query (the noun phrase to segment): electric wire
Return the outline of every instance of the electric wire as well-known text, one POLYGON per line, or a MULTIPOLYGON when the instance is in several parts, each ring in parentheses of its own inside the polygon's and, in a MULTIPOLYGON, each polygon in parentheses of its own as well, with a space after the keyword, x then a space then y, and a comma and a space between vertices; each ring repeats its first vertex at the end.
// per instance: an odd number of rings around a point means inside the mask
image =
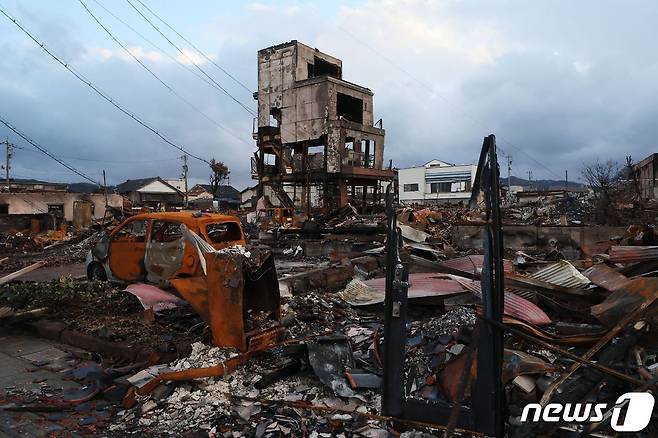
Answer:
POLYGON ((144 3, 140 0, 137 0, 142 6, 162 23, 193 48, 206 59, 220 70, 226 75, 233 80, 249 93, 251 94, 253 92, 245 84, 235 77, 225 69, 218 64, 211 58, 202 51, 189 40, 181 34, 164 20, 144 3))
POLYGON ((163 134, 151 126, 139 117, 127 109, 115 99, 110 96, 95 85, 81 73, 77 72, 71 65, 56 55, 42 42, 37 39, 27 28, 20 23, 7 12, 4 7, 0 6, 0 12, 10 21, 14 24, 34 42, 51 57, 92 90, 116 108, 146 129, 150 131, 167 144, 197 160, 210 164, 208 160, 204 159, 172 141, 163 134))
POLYGON ((192 64, 205 76, 216 85, 231 99, 254 117, 258 117, 255 111, 247 106, 235 97, 213 78, 202 68, 187 54, 159 29, 146 15, 129 0, 126 0, 127 3, 165 39, 171 45, 184 57, 192 64))
MULTIPOLYGON (((95 162, 111 164, 141 164, 157 162, 166 162, 179 161, 180 157, 161 159, 139 160, 114 160, 98 159, 75 157, 69 156, 59 155, 59 158, 76 161, 95 162)), ((24 147, 16 148, 21 149, 27 152, 36 153, 40 153, 38 150, 30 148, 24 147)))
POLYGON ((10 123, 0 116, 0 123, 4 124, 5 126, 19 136, 24 140, 44 154, 58 163, 86 180, 91 182, 97 185, 102 187, 103 185, 93 179, 81 171, 70 165, 59 158, 40 145, 35 141, 30 138, 25 134, 21 132, 10 123))
POLYGON ((233 136, 240 141, 245 141, 238 137, 223 125, 211 117, 193 103, 180 94, 171 86, 164 81, 136 56, 121 42, 109 30, 82 0, 78 0, 78 1, 86 11, 111 39, 116 43, 157 81, 171 93, 203 117, 215 125, 233 136))
MULTIPOLYGON (((335 23, 336 27, 356 41, 377 55, 414 81, 438 97, 456 111, 476 125, 488 132, 488 129, 486 125, 463 111, 457 108, 455 104, 438 92, 434 86, 419 78, 414 75, 387 56, 369 44, 359 38, 350 31, 335 23)), ((562 177, 526 152, 524 149, 516 145, 507 139, 497 136, 497 142, 503 142, 524 155, 536 164, 549 172, 560 180, 562 177)), ((505 152, 504 148, 497 144, 498 149, 505 152)), ((317 13, 319 11, 311 4, 309 4, 317 13)))
POLYGON ((118 16, 97 0, 92 0, 102 9, 120 23, 122 24, 156 50, 192 74, 217 91, 224 94, 222 90, 206 78, 194 70, 166 51, 161 47, 118 16))

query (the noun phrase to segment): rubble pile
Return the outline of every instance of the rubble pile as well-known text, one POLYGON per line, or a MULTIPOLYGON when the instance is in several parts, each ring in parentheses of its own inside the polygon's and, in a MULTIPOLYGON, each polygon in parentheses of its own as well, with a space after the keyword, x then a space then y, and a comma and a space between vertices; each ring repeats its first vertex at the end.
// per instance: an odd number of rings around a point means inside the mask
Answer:
POLYGON ((416 243, 433 243, 437 249, 441 250, 446 254, 454 254, 458 243, 454 241, 453 226, 469 221, 468 211, 460 204, 443 204, 437 206, 415 209, 408 207, 403 209, 399 212, 397 217, 398 223, 405 227, 409 227, 427 234, 419 234, 405 228, 402 229, 403 237, 416 243))
POLYGON ((505 219, 508 223, 521 224, 550 225, 578 225, 590 223, 594 220, 593 215, 595 207, 595 200, 594 195, 588 192, 559 192, 555 194, 539 194, 537 200, 526 200, 506 205, 501 209, 505 219))
MULTIPOLYGON (((177 436, 192 432, 210 436, 383 436, 413 430, 440 437, 445 422, 432 427, 382 415, 382 399, 387 357, 385 350, 386 256, 379 240, 367 242, 369 250, 337 252, 330 257, 304 255, 304 242, 292 245, 284 239, 276 244, 293 249, 270 265, 215 280, 222 294, 211 315, 205 303, 217 299, 210 284, 184 277, 173 280, 192 282, 186 297, 196 313, 177 296, 167 302, 169 292, 143 284, 128 293, 109 284, 66 280, 47 283, 9 283, 0 296, 0 307, 17 313, 46 308, 49 319, 65 322, 66 327, 109 341, 149 345, 157 356, 132 360, 85 401, 102 402, 93 414, 107 422, 107 435, 177 436), (274 304, 266 293, 265 274, 280 284, 274 304), (265 345, 246 340, 260 329, 269 336, 265 345), (223 339, 241 338, 232 348, 218 347, 223 339), (109 382, 117 389, 110 402, 103 397, 109 382), (222 306, 234 305, 235 315, 221 314, 222 306)), ((502 265, 504 271, 503 324, 500 328, 485 317, 482 305, 486 261, 484 255, 461 250, 454 240, 453 226, 482 222, 482 217, 457 205, 397 210, 400 234, 400 256, 410 271, 407 287, 408 310, 400 336, 404 337, 402 392, 405 399, 447 407, 458 405, 467 412, 474 405, 481 333, 491 325, 505 331, 502 371, 505 405, 503 415, 508 436, 516 438, 555 434, 559 429, 588 433, 611 434, 609 421, 581 425, 537 423, 521 424, 521 414, 528 403, 569 402, 613 403, 621 392, 654 390, 658 374, 658 354, 656 313, 658 258, 655 229, 651 225, 631 226, 623 236, 611 236, 604 251, 585 258, 552 247, 551 251, 531 254, 510 250, 502 265)), ((588 214, 578 197, 507 209, 505 214, 527 223, 579 223, 588 214)), ((197 235, 197 243, 205 252, 219 257, 204 269, 226 269, 223 259, 259 258, 256 248, 240 246, 215 251, 197 235)), ((326 220, 332 228, 380 225, 382 217, 361 217, 349 208, 326 220)), ((52 248, 88 248, 96 237, 92 233, 84 240, 52 248)), ((105 361, 101 370, 116 369, 118 364, 105 361)), ((650 424, 647 437, 658 432, 650 424)))
POLYGON ((44 266, 59 266, 70 265, 84 262, 88 253, 96 244, 104 233, 101 231, 95 231, 87 230, 76 234, 70 234, 50 246, 37 244, 33 238, 24 236, 20 237, 20 241, 24 243, 17 249, 14 242, 9 246, 5 245, 7 259, 0 266, 0 274, 5 273, 14 272, 38 261, 42 262, 44 266))
POLYGON ((21 232, 14 233, 6 234, 0 236, 0 254, 5 255, 11 255, 23 253, 33 252, 41 249, 40 245, 30 236, 21 232))
POLYGON ((154 346, 164 352, 171 350, 174 344, 184 344, 187 339, 191 339, 201 334, 200 318, 184 309, 175 309, 161 312, 157 324, 150 322, 142 305, 136 297, 108 283, 83 281, 63 277, 58 280, 47 282, 33 282, 13 283, 5 286, 0 298, 0 308, 8 308, 15 312, 28 312, 32 310, 39 310, 46 314, 48 319, 65 323, 66 328, 114 342, 123 342, 154 346))

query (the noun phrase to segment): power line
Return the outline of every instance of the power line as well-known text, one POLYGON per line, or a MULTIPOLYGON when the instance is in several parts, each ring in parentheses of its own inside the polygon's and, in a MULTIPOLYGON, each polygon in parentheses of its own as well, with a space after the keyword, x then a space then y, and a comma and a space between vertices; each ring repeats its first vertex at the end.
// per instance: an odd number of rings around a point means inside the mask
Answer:
MULTIPOLYGON (((227 95, 234 101, 244 109, 253 117, 257 118, 259 116, 256 112, 249 108, 232 95, 219 84, 192 59, 185 53, 150 20, 145 16, 143 12, 136 7, 130 0, 125 1, 166 40, 182 55, 215 84, 227 95)), ((191 42, 179 33, 171 26, 161 18, 152 10, 141 1, 137 0, 144 8, 175 33, 181 38, 189 44, 203 56, 248 90, 251 92, 247 87, 232 76, 201 51, 191 42)), ((287 129, 280 127, 282 131, 296 135, 293 130, 287 129)), ((300 127, 300 129, 308 134, 310 133, 308 128, 300 127)))
POLYGON ((214 61, 213 59, 208 56, 196 46, 189 40, 183 36, 145 4, 141 0, 137 0, 144 8, 154 16, 167 27, 193 48, 207 60, 214 65, 230 78, 232 79, 244 89, 251 94, 253 92, 247 86, 214 61))
POLYGON ((125 1, 146 21, 171 45, 183 56, 191 63, 205 76, 221 89, 225 94, 255 118, 257 115, 254 111, 239 100, 230 93, 216 81, 189 56, 181 49, 169 38, 139 9, 129 0, 125 1))
MULTIPOLYGON (((370 50, 377 55, 404 74, 437 96, 455 110, 461 113, 461 115, 470 120, 471 122, 487 131, 489 129, 482 123, 458 108, 444 96, 436 90, 434 86, 417 77, 402 67, 397 63, 381 52, 359 38, 347 29, 337 24, 333 24, 344 33, 348 35, 353 39, 370 50)), ((502 139, 497 136, 497 140, 506 144, 523 154, 538 165, 561 180, 562 177, 533 157, 520 147, 506 139, 502 139)), ((497 144, 498 149, 504 152, 506 151, 497 144)), ((318 12, 310 3, 309 5, 318 12)))
MULTIPOLYGON (((94 162, 104 163, 111 164, 140 164, 156 162, 166 162, 177 161, 180 159, 178 157, 174 158, 163 159, 141 160, 112 160, 96 159, 65 156, 60 155, 59 157, 65 159, 77 161, 94 162)), ((23 149, 27 152, 33 152, 38 153, 39 151, 33 149, 25 148, 18 148, 23 149)))
POLYGON ((6 127, 22 138, 45 155, 49 157, 60 164, 76 174, 89 181, 99 186, 103 186, 101 184, 77 169, 63 161, 48 151, 26 135, 21 132, 0 116, 0 123, 4 124, 6 127))
POLYGON ((97 0, 93 0, 96 4, 116 20, 122 24, 159 52, 166 56, 171 60, 176 63, 214 89, 224 94, 222 90, 206 78, 170 54, 133 27, 110 10, 97 0))
POLYGON ((11 16, 0 5, 0 11, 7 19, 13 23, 34 42, 40 47, 49 55, 78 79, 89 87, 100 96, 119 110, 142 126, 150 131, 161 139, 166 143, 182 152, 187 154, 192 157, 209 165, 209 161, 194 154, 170 140, 153 127, 152 127, 136 115, 128 110, 114 99, 102 91, 82 74, 73 69, 68 63, 64 61, 56 55, 41 42, 28 30, 15 19, 11 16))
MULTIPOLYGON (((258 117, 257 113, 245 105, 231 94, 218 83, 204 70, 169 38, 150 20, 145 16, 143 12, 136 7, 130 0, 125 1, 154 29, 178 51, 183 56, 208 78, 222 91, 245 110, 253 117, 258 117)), ((202 52, 192 43, 162 19, 152 10, 141 1, 137 0, 145 9, 153 15, 210 61, 214 63, 214 61, 202 52)), ((283 131, 295 135, 293 130, 279 128, 283 131)), ((308 128, 301 127, 300 129, 309 134, 308 128)), ((243 85, 245 89, 249 90, 246 86, 231 76, 236 81, 243 85)), ((215 65, 224 71, 221 67, 216 64, 215 65)))
POLYGON ((187 105, 219 128, 224 130, 230 134, 234 135, 231 131, 208 115, 194 104, 188 100, 175 90, 175 89, 165 82, 157 75, 110 32, 107 27, 103 25, 97 17, 82 0, 78 0, 79 2, 87 12, 93 19, 108 35, 114 41, 127 53, 156 80, 175 96, 187 105))

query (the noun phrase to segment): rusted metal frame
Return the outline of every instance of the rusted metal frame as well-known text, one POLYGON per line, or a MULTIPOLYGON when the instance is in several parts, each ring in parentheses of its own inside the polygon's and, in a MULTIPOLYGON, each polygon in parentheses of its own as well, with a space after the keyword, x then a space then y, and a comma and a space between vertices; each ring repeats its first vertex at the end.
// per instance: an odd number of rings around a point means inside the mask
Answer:
POLYGON ((473 376, 471 372, 472 363, 476 353, 478 344, 479 344, 481 324, 477 322, 472 335, 470 344, 466 351, 466 357, 464 366, 457 391, 457 397, 453 404, 448 421, 447 426, 443 436, 445 438, 451 438, 454 434, 466 389, 471 382, 473 376))
POLYGON ((601 332, 581 335, 554 335, 549 333, 534 325, 519 319, 512 317, 508 315, 504 315, 503 321, 506 327, 512 325, 522 327, 521 331, 545 342, 561 345, 577 346, 578 345, 592 345, 606 333, 604 329, 601 332))
MULTIPOLYGON (((580 436, 587 436, 592 433, 598 430, 604 426, 609 422, 615 408, 623 408, 631 402, 627 399, 620 404, 613 406, 609 409, 603 414, 603 419, 599 422, 595 423, 591 423, 585 426, 580 436)), ((652 387, 658 384, 658 376, 657 376, 647 381, 642 381, 642 385, 638 388, 633 391, 635 392, 645 392, 649 391, 652 387)))
MULTIPOLYGON (((581 357, 587 360, 591 359, 594 355, 626 327, 640 318, 645 311, 658 299, 658 295, 654 294, 648 298, 632 312, 628 314, 613 328, 585 353, 581 357)), ((539 402, 542 406, 546 405, 557 388, 562 384, 582 366, 581 362, 576 362, 564 373, 555 381, 551 385, 544 394, 539 402)))
MULTIPOLYGON (((399 234, 389 186, 387 200, 388 237, 387 242, 387 275, 385 309, 384 391, 382 399, 382 411, 387 415, 426 420, 436 424, 449 420, 450 408, 437 403, 405 397, 403 393, 404 335, 405 325, 402 316, 406 314, 408 283, 408 273, 398 258, 399 234)), ((497 160, 495 148, 495 137, 491 135, 484 139, 478 170, 471 200, 476 200, 479 195, 482 178, 486 178, 485 199, 490 220, 485 229, 485 262, 483 267, 482 286, 483 303, 487 317, 502 322, 504 299, 503 249, 497 160)), ((502 379, 503 349, 503 332, 495 327, 487 326, 479 342, 477 380, 472 410, 464 408, 456 421, 460 424, 474 425, 478 431, 497 436, 504 436, 504 397, 502 379)))
POLYGON ((382 413, 386 415, 400 417, 403 413, 403 405, 406 397, 403 392, 404 384, 404 371, 406 318, 408 285, 408 273, 406 268, 401 262, 399 255, 400 235, 397 225, 397 216, 389 184, 386 198, 387 202, 386 209, 387 213, 386 266, 386 289, 385 298, 383 380, 382 413))
POLYGON ((499 323, 486 318, 480 315, 476 316, 486 322, 508 332, 509 333, 525 340, 535 344, 573 360, 583 365, 591 367, 607 374, 635 385, 641 385, 645 382, 627 375, 608 367, 581 357, 526 333, 508 326, 508 325, 499 323))
POLYGON ((477 205, 477 200, 481 191, 481 188, 483 176, 482 174, 484 170, 487 158, 488 151, 487 148, 487 137, 485 137, 479 158, 475 176, 473 183, 471 195, 469 203, 471 209, 474 209, 477 205))
MULTIPOLYGON (((397 218, 395 207, 390 185, 387 189, 387 246, 386 285, 384 331, 382 414, 407 421, 417 421, 437 427, 449 420, 450 409, 448 405, 427 400, 408 398, 404 392, 404 361, 406 349, 406 323, 408 292, 408 271, 399 259, 400 232, 397 226, 397 218)), ((464 409, 456 422, 458 426, 467 428, 473 425, 469 409, 464 409)))
MULTIPOLYGON (((446 429, 446 426, 425 422, 412 420, 386 415, 381 415, 364 412, 337 409, 326 406, 313 405, 306 402, 300 401, 277 400, 261 398, 255 398, 235 395, 230 397, 235 400, 262 404, 268 406, 283 406, 292 408, 331 413, 339 413, 357 416, 377 421, 385 421, 403 424, 411 426, 435 429, 446 429)), ((456 428, 455 431, 461 434, 465 434, 468 436, 485 436, 484 434, 476 431, 460 428, 456 428)))
MULTIPOLYGON (((489 319, 502 323, 504 304, 504 267, 503 263, 504 253, 500 204, 499 170, 496 152, 495 135, 490 135, 484 139, 480 160, 484 168, 477 170, 482 179, 479 184, 484 194, 488 222, 483 229, 484 239, 484 260, 481 278, 482 299, 484 316, 489 319), (482 162, 483 155, 487 159, 482 162)), ((473 389, 472 407, 476 429, 498 437, 504 436, 505 403, 502 371, 504 356, 503 331, 496 327, 489 325, 482 329, 478 355, 477 378, 473 389)))

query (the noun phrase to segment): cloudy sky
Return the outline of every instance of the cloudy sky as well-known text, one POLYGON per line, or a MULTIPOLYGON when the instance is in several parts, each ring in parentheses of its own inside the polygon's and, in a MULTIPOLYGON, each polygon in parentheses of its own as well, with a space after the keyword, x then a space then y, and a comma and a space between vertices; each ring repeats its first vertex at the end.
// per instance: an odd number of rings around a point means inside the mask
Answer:
MULTIPOLYGON (((224 161, 231 168, 231 183, 240 189, 250 184, 249 159, 255 147, 251 138, 252 116, 239 104, 207 83, 192 60, 243 105, 256 109, 250 92, 256 89, 256 50, 295 38, 343 60, 344 78, 374 90, 375 119, 382 118, 386 132, 386 157, 402 168, 435 159, 466 164, 476 161, 484 135, 495 132, 501 150, 512 155, 513 174, 525 177, 530 169, 534 178, 563 178, 567 169, 571 180, 577 179, 581 165, 596 158, 622 160, 627 154, 638 160, 655 151, 658 131, 658 57, 656 53, 658 10, 653 1, 470 1, 464 0, 418 1, 250 2, 141 0, 237 80, 233 80, 145 11, 157 26, 185 52, 180 54, 124 0, 83 0, 99 19, 136 57, 164 81, 169 90, 127 54, 93 20, 78 0, 0 0, 0 7, 26 27, 51 50, 113 98, 176 143, 199 156, 224 161), (150 44, 103 9, 101 5, 146 37, 150 44)), ((51 58, 5 17, 0 15, 0 116, 62 159, 99 181, 105 168, 109 184, 146 176, 179 177, 181 154, 96 95, 51 58)), ((12 171, 15 176, 72 182, 82 179, 35 150, 0 124, 0 138, 9 137, 18 147, 12 171)), ((191 159, 190 176, 195 183, 207 181, 207 165, 191 159)))

